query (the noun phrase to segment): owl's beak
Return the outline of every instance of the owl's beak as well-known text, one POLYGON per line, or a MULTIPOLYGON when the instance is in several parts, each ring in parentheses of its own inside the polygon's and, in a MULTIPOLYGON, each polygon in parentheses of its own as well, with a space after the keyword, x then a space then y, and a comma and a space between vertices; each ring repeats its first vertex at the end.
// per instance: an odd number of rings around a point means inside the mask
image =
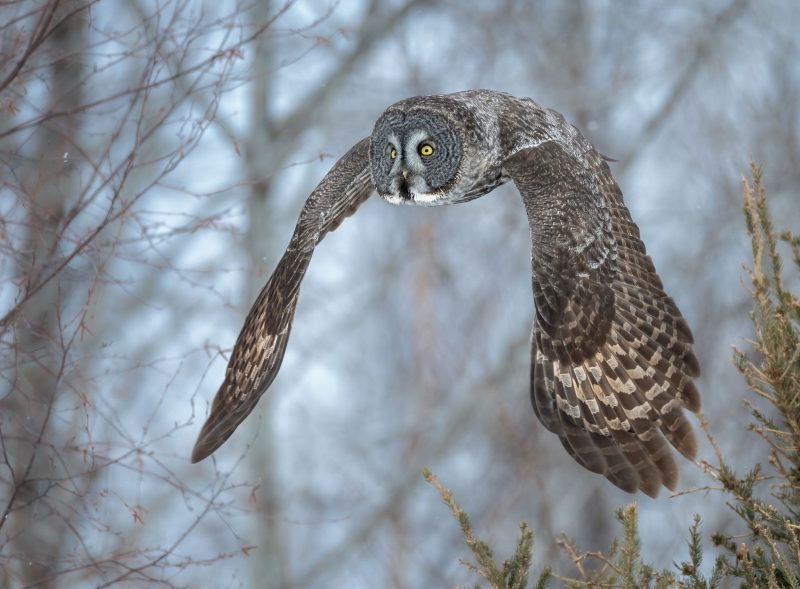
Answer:
POLYGON ((407 168, 403 167, 401 172, 403 177, 406 182, 408 181, 409 171, 407 168))

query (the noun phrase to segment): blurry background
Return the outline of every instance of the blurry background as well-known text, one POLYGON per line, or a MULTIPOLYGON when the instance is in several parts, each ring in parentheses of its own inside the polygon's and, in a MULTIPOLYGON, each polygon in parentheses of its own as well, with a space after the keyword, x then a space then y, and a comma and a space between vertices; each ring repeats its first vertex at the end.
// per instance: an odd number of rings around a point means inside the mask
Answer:
MULTIPOLYGON (((645 556, 665 568, 682 555, 692 514, 703 512, 705 531, 737 532, 721 494, 703 490, 670 498, 631 497, 577 465, 535 419, 528 396, 531 296, 528 224, 513 185, 459 207, 396 208, 374 197, 319 246, 305 281, 283 369, 255 412, 213 458, 193 467, 188 458, 247 310, 284 249, 306 196, 340 155, 367 134, 385 106, 410 95, 494 87, 558 109, 615 163, 610 165, 669 293, 675 298, 695 332, 705 413, 725 455, 741 469, 753 458, 748 440, 726 432, 747 420, 741 378, 731 364, 731 344, 746 346, 751 301, 742 281, 742 265, 750 256, 741 213, 741 179, 751 158, 762 164, 775 218, 786 228, 800 227, 800 89, 799 4, 788 0, 651 3, 442 0, 246 2, 27 0, 0 5, 0 559, 0 586, 448 587, 477 580, 457 559, 470 557, 455 523, 419 470, 429 465, 452 491, 502 557, 512 549, 522 519, 535 529, 535 571, 548 564, 570 574, 570 561, 555 542, 563 531, 587 549, 605 549, 618 530, 613 511, 635 499, 640 504, 645 556)), ((714 484, 699 467, 682 460, 681 491, 714 484)), ((700 458, 712 459, 704 439, 700 458)))

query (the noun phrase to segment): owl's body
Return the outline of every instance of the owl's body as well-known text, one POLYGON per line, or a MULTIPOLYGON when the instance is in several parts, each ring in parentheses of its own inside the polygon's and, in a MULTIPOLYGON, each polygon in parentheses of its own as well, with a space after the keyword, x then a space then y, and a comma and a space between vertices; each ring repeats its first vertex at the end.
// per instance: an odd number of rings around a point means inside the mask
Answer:
POLYGON ((668 442, 691 460, 696 452, 696 440, 682 409, 700 410, 699 396, 693 382, 700 370, 692 349, 692 335, 673 300, 666 294, 605 161, 587 140, 557 112, 537 105, 533 100, 488 90, 472 90, 449 95, 414 97, 393 104, 378 118, 372 133, 343 156, 308 199, 287 251, 251 310, 232 353, 226 376, 193 452, 193 462, 202 459, 223 443, 252 409, 278 371, 287 342, 302 277, 317 243, 375 191, 391 204, 436 205, 464 202, 486 194, 507 181, 513 181, 522 196, 532 234, 532 272, 535 313, 532 335, 531 399, 537 416, 582 466, 602 474, 625 491, 641 490, 654 497, 662 485, 674 489, 679 473, 668 442))

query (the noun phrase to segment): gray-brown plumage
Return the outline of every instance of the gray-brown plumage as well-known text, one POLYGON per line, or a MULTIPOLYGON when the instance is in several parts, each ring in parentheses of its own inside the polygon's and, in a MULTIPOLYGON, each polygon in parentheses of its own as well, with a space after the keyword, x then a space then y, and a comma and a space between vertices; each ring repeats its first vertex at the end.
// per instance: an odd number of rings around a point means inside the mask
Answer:
POLYGON ((305 204, 288 247, 272 275, 253 305, 238 337, 228 364, 224 381, 213 402, 210 415, 201 431, 192 453, 192 463, 198 462, 212 453, 226 440, 253 409, 258 400, 275 378, 284 355, 298 298, 300 285, 316 245, 328 232, 333 230, 348 216, 352 214, 373 191, 368 164, 369 138, 364 138, 340 159, 311 195, 305 204))
POLYGON ((700 400, 692 379, 700 374, 690 331, 673 300, 666 294, 604 159, 564 117, 529 100, 485 89, 448 95, 409 98, 389 107, 377 121, 370 138, 362 140, 342 158, 309 197, 287 250, 250 312, 233 351, 225 377, 194 450, 192 462, 203 459, 219 447, 248 414, 275 377, 285 351, 301 281, 317 243, 375 190, 392 204, 436 205, 463 202, 483 195, 511 179, 522 196, 532 234, 532 275, 535 312, 532 336, 531 400, 536 414, 547 429, 557 434, 569 454, 587 469, 602 474, 621 489, 655 496, 662 485, 674 490, 679 476, 670 445, 692 460, 698 445, 682 409, 699 412, 700 400))

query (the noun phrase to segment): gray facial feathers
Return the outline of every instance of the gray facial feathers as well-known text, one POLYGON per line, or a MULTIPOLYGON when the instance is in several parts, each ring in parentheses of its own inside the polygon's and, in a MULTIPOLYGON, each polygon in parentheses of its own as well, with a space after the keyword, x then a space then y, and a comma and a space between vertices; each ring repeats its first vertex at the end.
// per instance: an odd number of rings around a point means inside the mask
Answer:
POLYGON ((463 141, 453 124, 442 115, 426 109, 413 109, 408 112, 389 110, 377 121, 372 135, 370 153, 373 180, 377 190, 383 196, 393 196, 410 199, 415 195, 440 194, 448 190, 457 177, 458 170, 463 158, 463 141))

